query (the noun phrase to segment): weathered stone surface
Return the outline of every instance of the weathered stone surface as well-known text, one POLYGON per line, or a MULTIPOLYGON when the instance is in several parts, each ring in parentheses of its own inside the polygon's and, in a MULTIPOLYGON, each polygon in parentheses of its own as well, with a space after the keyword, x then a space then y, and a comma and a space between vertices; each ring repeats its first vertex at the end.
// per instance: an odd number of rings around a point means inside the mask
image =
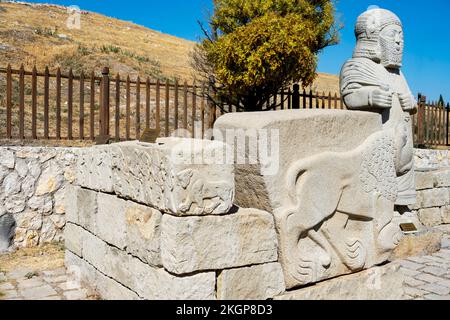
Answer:
POLYGON ((277 240, 273 216, 266 212, 254 209, 239 209, 236 213, 225 216, 186 217, 182 218, 164 215, 162 219, 161 244, 161 254, 164 267, 169 271, 176 274, 187 274, 195 271, 230 268, 277 261, 277 240))
POLYGON ((435 187, 435 182, 436 184, 435 178, 435 174, 432 172, 416 172, 416 189, 419 190, 431 189, 435 187))
POLYGON ((115 193, 123 197, 156 207, 161 211, 181 216, 188 215, 223 214, 228 212, 233 204, 234 192, 234 183, 233 166, 225 164, 222 160, 226 147, 223 143, 216 141, 199 140, 193 139, 167 138, 158 140, 156 144, 128 142, 115 145, 113 164, 113 180, 115 193))
POLYGON ((137 294, 110 278, 102 274, 87 262, 76 255, 69 251, 66 251, 65 258, 65 263, 67 267, 78 268, 82 281, 86 283, 100 295, 103 299, 110 300, 138 300, 139 298, 137 294))
POLYGON ((441 209, 439 208, 428 208, 426 209, 421 209, 418 211, 418 215, 421 223, 426 226, 429 227, 433 227, 442 224, 441 209))
POLYGON ((450 154, 449 150, 442 150, 420 149, 415 149, 415 163, 417 170, 424 171, 443 169, 447 169, 450 168, 450 154))
POLYGON ((161 226, 162 215, 158 210, 141 205, 132 202, 128 202, 125 212, 126 222, 126 234, 127 252, 131 253, 132 255, 140 258, 149 264, 155 266, 162 266, 160 250, 161 226))
POLYGON ((0 253, 1 253, 7 250, 11 244, 14 233, 15 222, 11 214, 4 214, 0 216, 0 253))
POLYGON ((446 206, 441 208, 441 212, 442 222, 445 224, 450 224, 450 206, 446 206))
POLYGON ((68 186, 68 191, 66 197, 66 218, 68 222, 71 222, 82 226, 94 233, 97 233, 96 214, 97 216, 97 201, 98 193, 93 191, 74 186, 68 186))
POLYGON ((326 281, 307 288, 296 290, 274 298, 277 300, 402 300, 404 295, 403 282, 404 284, 404 276, 398 265, 391 264, 381 267, 376 267, 354 274, 344 276, 326 281))
POLYGON ((217 296, 218 300, 263 300, 270 299, 285 292, 284 278, 281 266, 279 263, 270 263, 268 264, 259 265, 248 267, 225 270, 220 273, 217 280, 217 296))
POLYGON ((214 135, 216 139, 224 138, 231 145, 238 140, 247 140, 247 146, 233 144, 238 154, 244 153, 247 164, 236 164, 236 204, 259 208, 275 213, 280 245, 280 258, 284 269, 286 286, 292 288, 343 274, 354 272, 380 263, 386 260, 400 237, 400 230, 397 224, 392 223, 395 202, 397 198, 397 187, 394 157, 394 142, 389 135, 382 130, 382 122, 379 115, 362 112, 343 112, 316 110, 291 110, 256 114, 228 114, 218 119, 214 127, 221 132, 214 135), (257 155, 256 165, 250 162, 252 153, 257 155), (265 134, 270 135, 276 140, 264 141, 265 134), (268 154, 280 156, 275 159, 264 159, 268 154), (273 164, 279 164, 278 170, 270 171, 273 164), (259 139, 258 143, 249 144, 255 136, 259 139), (271 150, 266 154, 260 144, 271 150), (377 225, 383 225, 383 229, 377 229, 377 225))
MULTIPOLYGON (((112 279, 123 286, 130 289, 144 299, 197 299, 202 300, 215 298, 215 272, 201 273, 183 277, 178 277, 170 274, 163 269, 151 267, 140 260, 130 255, 123 251, 110 246, 95 236, 88 232, 83 235, 83 247, 82 251, 83 257, 86 261, 102 274, 112 279)), ((92 270, 84 270, 92 275, 92 270)))
POLYGON ((86 228, 91 231, 101 239, 123 250, 127 246, 126 235, 126 218, 125 213, 127 204, 127 200, 120 199, 115 196, 102 193, 98 193, 97 202, 97 214, 95 218, 96 232, 89 227, 86 228))
POLYGON ((419 191, 417 193, 417 203, 412 207, 415 209, 419 209, 437 207, 445 206, 449 204, 449 190, 446 188, 438 188, 436 189, 431 189, 419 191))
POLYGON ((53 217, 53 215, 64 215, 65 211, 61 207, 59 200, 64 197, 63 193, 66 185, 71 181, 64 176, 65 171, 73 165, 77 149, 61 148, 19 147, 0 147, 0 216, 6 212, 12 215, 17 225, 12 243, 17 247, 31 246, 53 241, 59 241, 62 237, 62 229, 65 223, 64 217, 53 217))

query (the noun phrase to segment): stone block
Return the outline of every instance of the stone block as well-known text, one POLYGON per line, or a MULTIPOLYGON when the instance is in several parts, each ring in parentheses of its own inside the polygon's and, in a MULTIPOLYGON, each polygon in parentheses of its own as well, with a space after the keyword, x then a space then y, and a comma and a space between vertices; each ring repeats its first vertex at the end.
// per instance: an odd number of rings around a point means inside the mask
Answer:
POLYGON ((116 149, 108 145, 102 145, 89 148, 80 149, 75 165, 77 169, 75 175, 75 184, 88 189, 110 193, 114 191, 113 185, 114 185, 112 177, 112 165, 116 149))
POLYGON ((430 171, 432 172, 416 172, 416 189, 419 190, 431 189, 434 188, 435 182, 435 176, 434 172, 430 171))
POLYGON ((442 222, 445 224, 450 224, 450 206, 446 206, 441 208, 441 212, 442 222))
POLYGON ((96 232, 97 198, 98 193, 97 192, 85 189, 75 186, 67 186, 67 194, 65 198, 66 216, 67 222, 71 222, 80 225, 94 233, 96 232))
POLYGON ((128 288, 134 292, 141 298, 153 300, 164 299, 174 300, 183 299, 196 300, 215 299, 215 272, 200 273, 183 277, 180 277, 170 274, 162 268, 155 268, 130 255, 123 251, 109 245, 91 233, 87 233, 83 240, 83 258, 93 267, 99 272, 105 276, 112 279, 123 287, 128 288))
POLYGON ((398 265, 391 264, 380 267, 376 267, 354 274, 343 276, 320 283, 313 286, 297 290, 275 297, 275 300, 402 300, 404 295, 403 282, 404 284, 404 276, 398 265))
POLYGON ((277 261, 277 240, 273 216, 266 212, 255 209, 239 209, 236 213, 224 216, 187 217, 175 217, 165 214, 162 219, 161 246, 161 254, 164 267, 170 272, 177 274, 185 274, 197 271, 230 268, 277 261))
POLYGON ((449 190, 446 188, 440 188, 436 189, 432 189, 419 191, 417 193, 417 202, 414 209, 421 209, 428 208, 445 206, 449 204, 449 190))
POLYGON ((81 281, 91 289, 96 291, 104 300, 138 300, 139 298, 137 294, 110 278, 102 274, 87 262, 69 251, 66 251, 65 262, 66 266, 73 268, 71 269, 77 268, 81 277, 81 281))
POLYGON ((242 268, 225 270, 220 273, 217 280, 217 296, 218 300, 263 300, 270 299, 285 292, 284 278, 281 266, 279 263, 270 263, 268 264, 258 265, 242 268))
POLYGON ((98 209, 96 219, 97 233, 93 230, 91 231, 104 241, 117 247, 123 250, 127 245, 127 236, 126 232, 127 228, 126 221, 126 215, 127 201, 119 198, 113 195, 102 193, 98 193, 97 206, 98 209))
POLYGON ((234 181, 233 166, 223 162, 226 145, 218 141, 172 138, 159 139, 156 144, 133 142, 126 142, 117 144, 113 147, 115 156, 113 163, 113 180, 115 193, 121 196, 156 208, 163 212, 179 216, 200 215, 220 215, 228 212, 232 206, 234 197, 234 181))
POLYGON ((428 227, 434 227, 439 225, 442 224, 441 209, 442 208, 429 208, 425 209, 418 210, 418 214, 420 222, 424 225, 428 227))
POLYGON ((435 173, 435 187, 439 188, 446 187, 450 187, 450 169, 444 169, 436 172, 435 173))
POLYGON ((85 233, 84 229, 71 223, 67 223, 64 231, 65 247, 72 252, 81 257, 83 256, 82 252, 83 244, 83 236, 85 233))

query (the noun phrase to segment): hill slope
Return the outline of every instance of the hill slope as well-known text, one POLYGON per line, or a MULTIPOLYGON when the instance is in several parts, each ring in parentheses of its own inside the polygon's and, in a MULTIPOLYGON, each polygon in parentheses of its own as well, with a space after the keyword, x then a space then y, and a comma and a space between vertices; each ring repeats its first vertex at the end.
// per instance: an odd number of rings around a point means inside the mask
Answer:
MULTIPOLYGON (((60 66, 65 72, 72 67, 76 75, 82 71, 89 72, 96 69, 98 73, 105 66, 109 66, 113 73, 147 76, 163 79, 167 78, 172 79, 191 80, 194 75, 189 63, 190 54, 196 43, 168 35, 131 23, 90 12, 83 12, 81 19, 81 29, 69 29, 66 24, 68 17, 67 8, 60 6, 41 4, 13 3, 0 3, 0 68, 10 63, 17 69, 22 62, 29 71, 35 65, 41 70, 47 65, 53 70, 60 66)), ((338 92, 338 77, 320 73, 313 87, 313 91, 338 92)))

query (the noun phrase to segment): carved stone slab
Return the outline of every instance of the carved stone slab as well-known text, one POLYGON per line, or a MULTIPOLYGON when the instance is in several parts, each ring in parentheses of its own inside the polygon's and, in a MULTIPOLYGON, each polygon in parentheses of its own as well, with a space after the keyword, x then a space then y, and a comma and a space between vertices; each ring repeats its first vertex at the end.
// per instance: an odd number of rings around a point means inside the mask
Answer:
POLYGON ((333 110, 289 110, 272 112, 228 114, 218 119, 215 126, 220 132, 214 135, 235 146, 238 155, 241 151, 246 157, 252 153, 252 146, 240 146, 231 131, 237 129, 236 136, 242 135, 242 129, 249 145, 255 135, 261 138, 268 132, 279 135, 279 140, 266 140, 274 156, 269 162, 272 166, 276 162, 280 165, 277 171, 266 171, 268 162, 263 162, 262 143, 258 143, 258 160, 256 164, 236 164, 236 204, 245 207, 254 207, 274 213, 279 237, 280 256, 287 288, 293 288, 364 269, 385 261, 399 240, 400 230, 397 225, 391 223, 397 194, 394 161, 394 134, 382 130, 382 120, 380 115, 374 113, 333 110))
POLYGON ((213 215, 227 213, 232 206, 234 197, 234 177, 232 165, 223 164, 220 158, 225 151, 226 146, 221 142, 215 141, 175 138, 158 139, 156 144, 137 142, 127 142, 104 146, 97 146, 84 150, 77 161, 78 172, 76 182, 79 186, 89 189, 110 193, 114 193, 124 198, 154 207, 163 212, 179 216, 200 215, 213 215))

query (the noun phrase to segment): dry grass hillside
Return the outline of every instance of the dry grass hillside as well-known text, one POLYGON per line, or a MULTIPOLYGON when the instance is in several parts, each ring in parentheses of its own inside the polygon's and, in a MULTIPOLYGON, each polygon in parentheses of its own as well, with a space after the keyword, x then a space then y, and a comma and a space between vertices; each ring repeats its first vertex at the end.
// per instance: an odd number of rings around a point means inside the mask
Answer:
MULTIPOLYGON (((83 12, 81 16, 81 29, 68 29, 67 24, 68 15, 67 8, 60 6, 41 4, 13 3, 0 3, 0 68, 10 63, 17 69, 22 62, 29 71, 35 64, 41 71, 46 65, 53 71, 60 66, 65 73, 71 67, 77 75, 83 70, 87 72, 94 70, 98 72, 105 66, 109 66, 113 73, 147 76, 155 78, 184 79, 188 80, 192 79, 193 71, 190 67, 190 53, 196 43, 168 35, 131 23, 108 17, 92 12, 83 12)), ((338 86, 338 77, 320 73, 313 87, 314 91, 337 92, 338 86)))
POLYGON ((60 66, 64 71, 72 67, 75 74, 85 71, 97 70, 100 72, 103 66, 109 66, 114 73, 148 76, 159 78, 169 78, 190 79, 192 72, 189 66, 189 53, 196 43, 154 31, 138 25, 90 12, 83 12, 81 16, 81 29, 68 29, 67 24, 68 14, 66 8, 60 6, 19 3, 0 3, 0 65, 4 66, 10 62, 16 68, 23 62, 29 71, 34 64, 41 70, 47 65, 53 70, 60 66))

